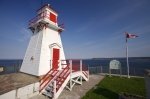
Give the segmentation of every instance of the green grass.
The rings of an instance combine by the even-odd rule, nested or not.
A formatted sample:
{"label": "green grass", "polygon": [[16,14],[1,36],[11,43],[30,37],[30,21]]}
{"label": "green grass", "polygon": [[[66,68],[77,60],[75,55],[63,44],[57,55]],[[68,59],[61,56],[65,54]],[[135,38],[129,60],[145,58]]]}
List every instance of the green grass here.
{"label": "green grass", "polygon": [[146,93],[144,78],[130,78],[130,79],[123,77],[118,77],[114,76],[110,77],[106,76],[103,80],[88,92],[86,94],[82,99],[118,99],[119,94],[121,94],[123,92],[131,94],[138,95],[146,97]]}

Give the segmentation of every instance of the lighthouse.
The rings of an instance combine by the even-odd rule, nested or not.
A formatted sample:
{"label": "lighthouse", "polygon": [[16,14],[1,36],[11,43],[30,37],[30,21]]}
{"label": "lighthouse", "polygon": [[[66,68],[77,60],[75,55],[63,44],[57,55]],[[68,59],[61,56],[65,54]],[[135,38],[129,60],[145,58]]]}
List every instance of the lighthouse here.
{"label": "lighthouse", "polygon": [[[58,13],[54,10],[52,8],[49,4],[47,4],[43,6],[38,10],[37,9],[37,14],[35,18],[31,19],[29,22],[29,28],[31,31],[32,35],[28,46],[24,57],[20,71],[20,73],[16,73],[11,75],[6,75],[4,79],[4,82],[6,81],[7,83],[3,83],[1,83],[1,85],[0,89],[4,90],[0,92],[3,92],[8,91],[2,95],[0,95],[0,99],[7,99],[11,97],[13,99],[23,99],[21,98],[27,99],[33,96],[38,94],[42,94],[50,98],[54,99],[58,99],[59,96],[62,92],[64,88],[66,88],[71,91],[73,87],[76,84],[80,84],[81,86],[83,79],[88,82],[89,78],[89,71],[86,65],[84,64],[83,64],[82,60],[66,60],[61,39],[61,32],[64,30],[62,26],[58,25],[57,16],[58,18]],[[8,83],[9,83],[9,87],[5,85],[7,84]],[[10,87],[12,88],[7,88]]]}
{"label": "lighthouse", "polygon": [[38,81],[39,86],[36,88],[38,88],[38,92],[43,94],[54,99],[57,99],[65,87],[71,91],[73,87],[76,83],[78,84],[82,84],[82,79],[86,80],[87,82],[89,79],[89,72],[87,67],[83,65],[82,60],[66,60],[61,39],[61,33],[64,29],[63,30],[62,26],[58,25],[57,16],[58,18],[58,13],[54,10],[52,8],[49,4],[47,4],[43,6],[37,11],[37,16],[29,21],[29,29],[31,30],[32,34],[31,38],[24,57],[22,65],[20,71],[26,74],[29,74],[35,76],[33,77],[38,76],[39,80]]}
{"label": "lighthouse", "polygon": [[52,8],[49,4],[47,4],[43,6],[37,11],[37,16],[29,21],[29,29],[31,30],[32,34],[30,41],[25,54],[22,65],[20,71],[21,72],[37,76],[41,76],[46,74],[49,70],[53,69],[54,70],[60,70],[65,67],[63,66],[61,66],[60,60],[65,60],[65,56],[61,39],[61,32],[64,30],[58,25],[57,16],[58,18],[58,13],[54,10]]}

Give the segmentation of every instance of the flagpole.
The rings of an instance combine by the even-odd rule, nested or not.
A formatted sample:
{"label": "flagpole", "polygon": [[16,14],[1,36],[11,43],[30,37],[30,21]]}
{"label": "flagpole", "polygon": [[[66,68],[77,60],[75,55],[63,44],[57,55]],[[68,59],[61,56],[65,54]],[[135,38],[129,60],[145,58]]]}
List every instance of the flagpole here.
{"label": "flagpole", "polygon": [[129,67],[128,54],[128,47],[127,36],[126,38],[126,54],[127,66],[127,77],[130,78],[129,71]]}

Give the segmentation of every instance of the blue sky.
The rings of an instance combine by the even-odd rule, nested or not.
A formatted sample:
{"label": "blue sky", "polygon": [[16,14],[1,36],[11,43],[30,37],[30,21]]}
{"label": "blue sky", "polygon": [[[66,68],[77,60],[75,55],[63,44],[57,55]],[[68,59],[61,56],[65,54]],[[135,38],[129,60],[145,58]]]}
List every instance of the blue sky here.
{"label": "blue sky", "polygon": [[[138,38],[128,40],[129,50],[129,57],[145,57],[150,56],[150,1],[148,0],[43,0],[42,3],[50,3],[54,9],[58,12],[59,16],[59,23],[65,23],[65,31],[61,34],[66,57],[69,58],[86,58],[109,57],[125,57],[125,37],[124,32],[127,32],[135,34],[139,36]],[[23,59],[28,44],[30,39],[31,33],[28,27],[28,21],[33,18],[36,14],[36,10],[41,6],[41,0],[0,0],[0,33],[0,59]]]}

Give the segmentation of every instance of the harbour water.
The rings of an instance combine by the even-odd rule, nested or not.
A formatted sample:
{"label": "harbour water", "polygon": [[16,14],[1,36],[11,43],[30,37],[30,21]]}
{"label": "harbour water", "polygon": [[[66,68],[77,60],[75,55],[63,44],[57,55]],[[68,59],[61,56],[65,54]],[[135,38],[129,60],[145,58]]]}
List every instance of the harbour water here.
{"label": "harbour water", "polygon": [[6,74],[18,72],[20,69],[22,62],[22,60],[20,59],[2,59],[4,60],[0,60],[0,76],[2,74]]}
{"label": "harbour water", "polygon": [[[111,60],[116,59],[114,60],[119,60],[121,62],[121,66],[122,74],[126,75],[127,73],[126,62],[126,58],[95,58],[91,59],[83,59],[83,64],[85,64],[85,66],[89,67],[89,70],[91,74],[94,73],[109,73],[109,64]],[[150,58],[146,57],[148,58],[129,58],[130,71],[130,75],[139,76],[144,76],[144,70],[146,69],[150,69]],[[0,74],[3,75],[1,74],[6,74],[11,73],[18,72],[21,66],[22,62],[22,60],[21,59],[17,60],[19,59],[16,59],[12,60],[0,60]],[[112,73],[118,73],[116,74],[121,73],[117,70],[113,70]]]}
{"label": "harbour water", "polygon": [[[99,59],[94,59],[84,60],[84,65],[85,63],[88,67],[89,65],[90,72],[93,73],[109,73],[109,65],[110,61],[116,59],[114,60],[119,60],[121,64],[121,70],[123,75],[127,75],[127,67],[126,58],[97,58]],[[144,76],[144,73],[145,69],[150,69],[150,58],[129,58],[129,63],[130,75],[135,76]],[[121,72],[118,70],[112,70],[112,73],[118,74]]]}

